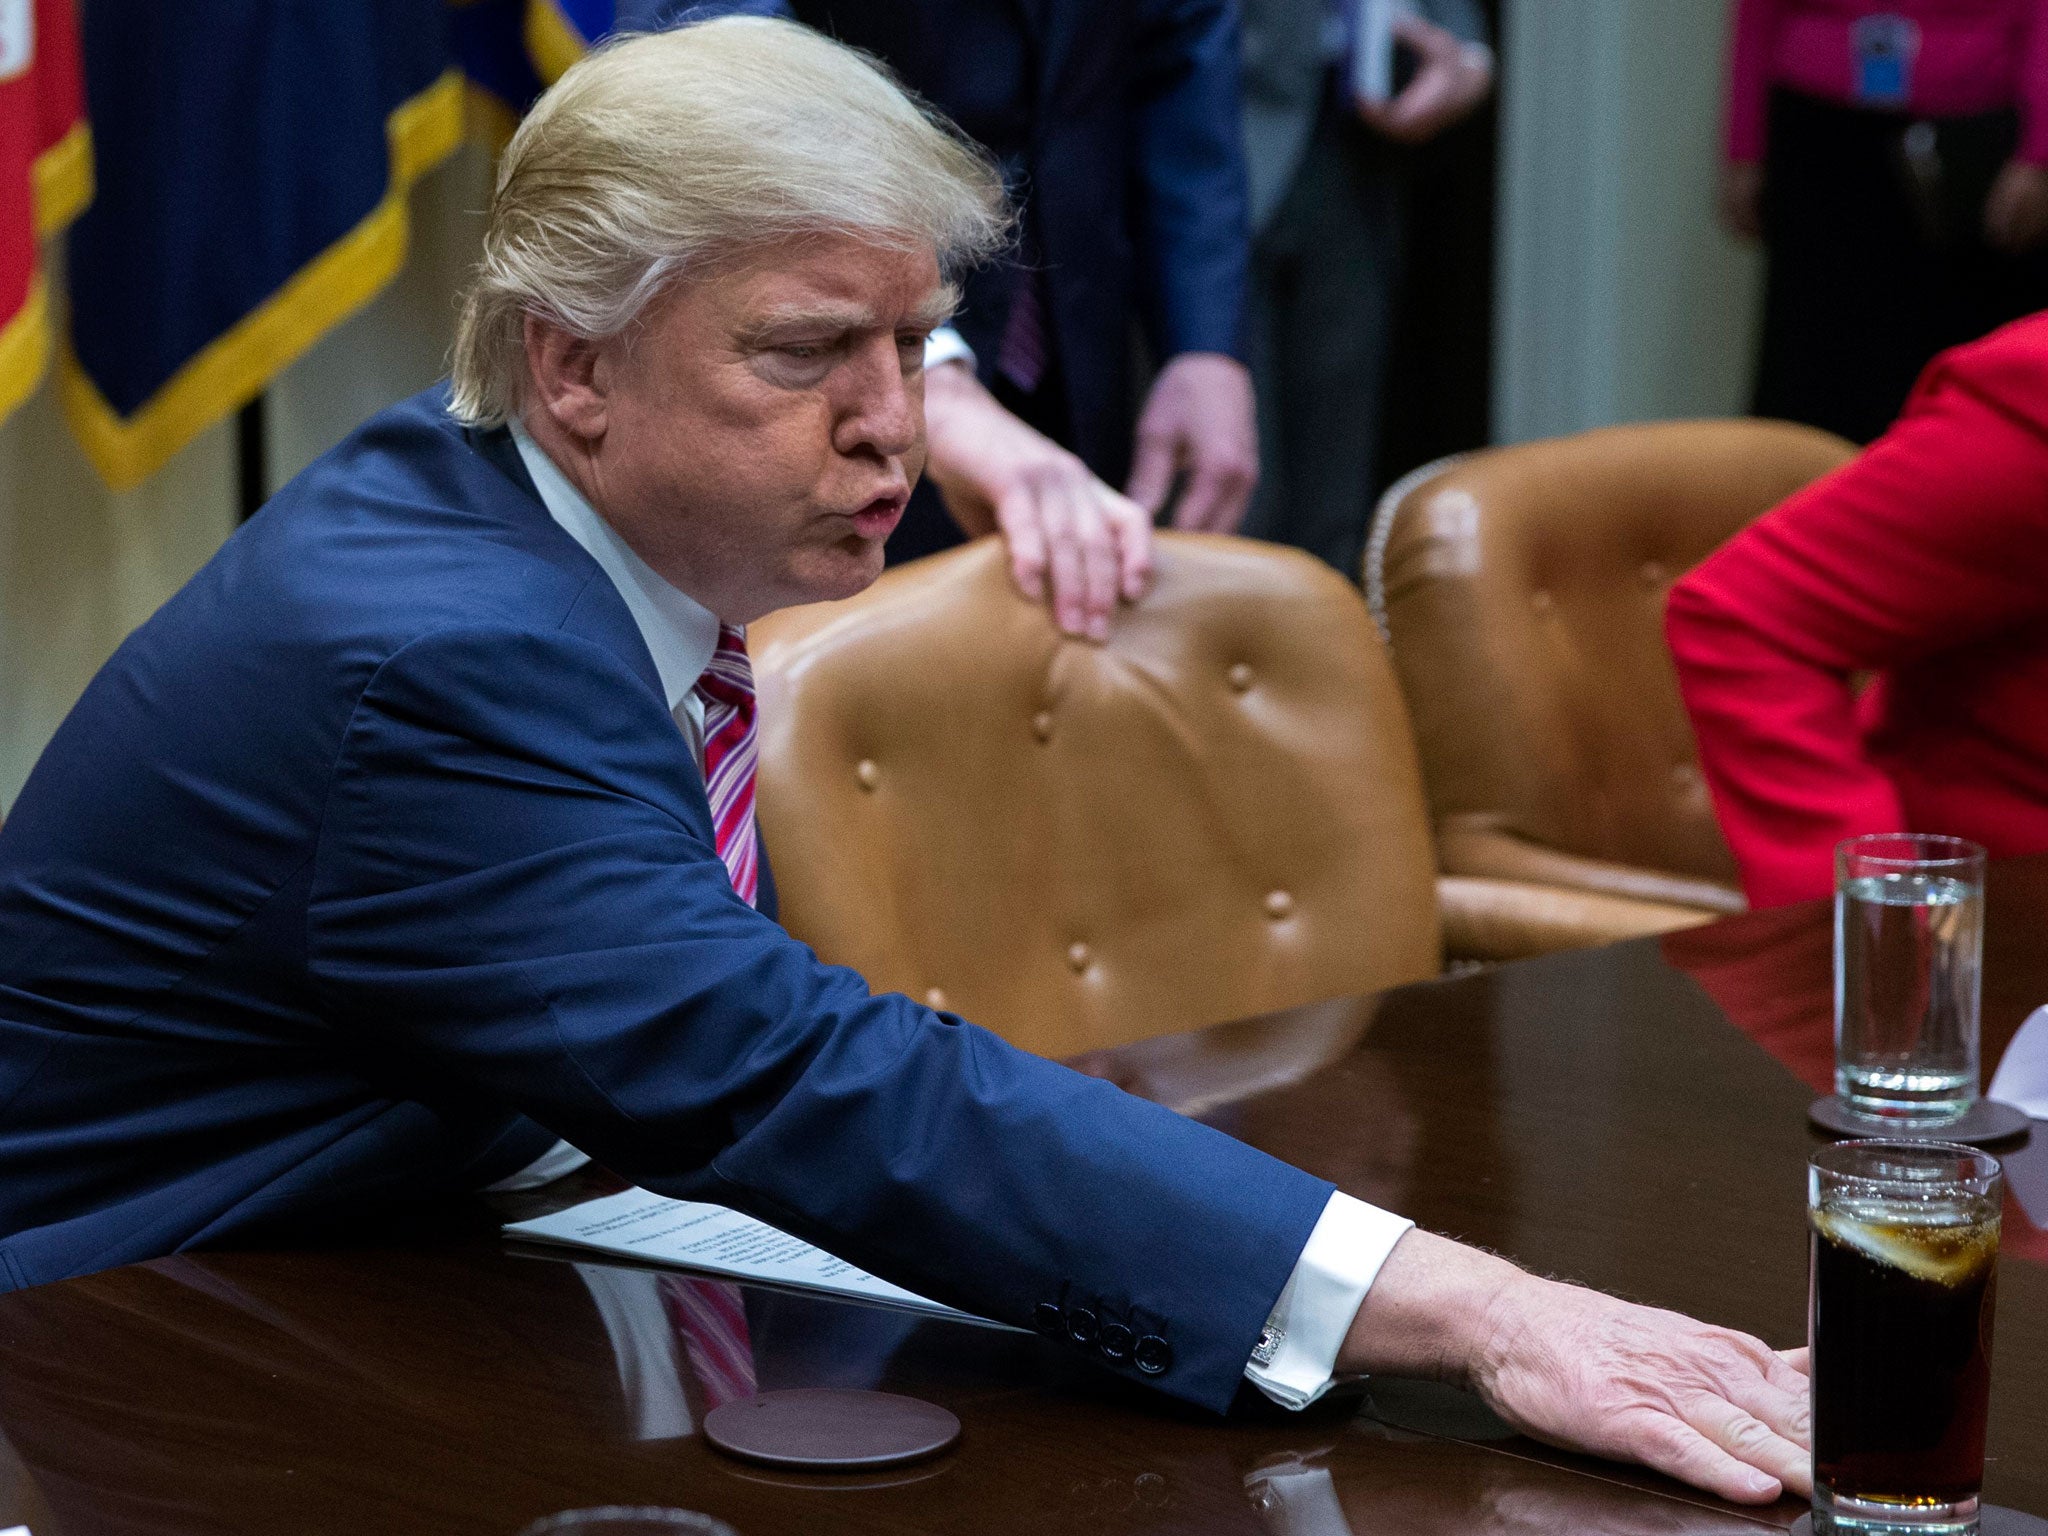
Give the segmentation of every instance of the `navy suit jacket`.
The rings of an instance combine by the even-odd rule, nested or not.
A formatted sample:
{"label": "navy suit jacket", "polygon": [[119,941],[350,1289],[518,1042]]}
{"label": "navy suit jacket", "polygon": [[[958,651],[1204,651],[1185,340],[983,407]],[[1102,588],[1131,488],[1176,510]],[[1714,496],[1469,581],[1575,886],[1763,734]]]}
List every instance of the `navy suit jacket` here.
{"label": "navy suit jacket", "polygon": [[560,1134],[648,1188],[744,1209],[916,1290],[1007,1322],[1042,1325],[1079,1306],[1168,1342],[1167,1391],[1221,1408],[1325,1201],[1329,1186],[1215,1132],[826,965],[734,893],[716,853],[703,785],[624,600],[491,443],[452,421],[436,389],[382,413],[293,482],[114,655],[51,742],[0,834],[0,1284],[13,1288],[480,1185],[514,1170]]}
{"label": "navy suit jacket", "polygon": [[[620,27],[647,27],[729,13],[788,14],[885,59],[899,77],[994,154],[1027,218],[1027,245],[1041,266],[1069,420],[1063,440],[1107,480],[1121,485],[1131,452],[1130,338],[1136,315],[1160,358],[1195,350],[1241,356],[1250,252],[1240,131],[1238,30],[1233,0],[620,0]],[[1016,281],[1015,264],[997,262],[969,276],[958,327],[992,377]]]}

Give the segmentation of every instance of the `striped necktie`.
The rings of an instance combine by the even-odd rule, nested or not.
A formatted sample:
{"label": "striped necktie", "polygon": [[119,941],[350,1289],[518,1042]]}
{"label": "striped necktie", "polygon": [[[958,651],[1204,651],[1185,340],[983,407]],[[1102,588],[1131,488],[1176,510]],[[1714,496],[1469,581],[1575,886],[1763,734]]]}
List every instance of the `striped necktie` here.
{"label": "striped necktie", "polygon": [[694,687],[704,706],[704,777],[714,827],[716,852],[727,868],[734,890],[751,906],[756,901],[759,881],[758,850],[755,833],[756,705],[752,672],[742,627],[721,624],[717,649]]}

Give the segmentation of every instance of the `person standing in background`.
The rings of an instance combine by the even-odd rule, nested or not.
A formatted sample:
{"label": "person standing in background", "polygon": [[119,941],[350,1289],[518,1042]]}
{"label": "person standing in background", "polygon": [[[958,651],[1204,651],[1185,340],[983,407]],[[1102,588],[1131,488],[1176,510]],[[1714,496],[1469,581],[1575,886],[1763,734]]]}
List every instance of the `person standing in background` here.
{"label": "person standing in background", "polygon": [[2048,303],[2048,0],[1739,0],[1730,63],[1721,215],[1733,233],[1763,241],[1767,259],[1765,313],[1753,408],[1756,414],[1805,422],[1865,443],[1877,437],[1898,413],[1920,371],[1935,355]]}
{"label": "person standing in background", "polygon": [[[1479,0],[1244,0],[1244,133],[1254,235],[1250,339],[1265,465],[1244,532],[1308,550],[1356,580],[1375,501],[1377,442],[1394,318],[1401,285],[1409,151],[1469,115],[1490,93],[1494,70]],[[1382,101],[1362,99],[1355,90],[1361,46],[1384,46],[1413,66],[1412,78]],[[1391,36],[1371,26],[1368,12],[1391,11]]]}

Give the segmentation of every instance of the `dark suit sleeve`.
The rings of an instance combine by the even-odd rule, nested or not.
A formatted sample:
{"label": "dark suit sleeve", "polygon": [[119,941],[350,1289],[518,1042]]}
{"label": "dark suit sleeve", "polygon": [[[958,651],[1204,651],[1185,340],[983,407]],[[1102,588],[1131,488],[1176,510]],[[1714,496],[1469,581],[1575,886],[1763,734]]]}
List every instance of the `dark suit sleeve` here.
{"label": "dark suit sleeve", "polygon": [[1330,1186],[1209,1129],[897,996],[872,997],[856,973],[828,966],[735,896],[715,856],[700,780],[658,698],[609,651],[567,635],[481,629],[422,637],[387,660],[361,696],[337,765],[313,872],[308,955],[327,1015],[406,1069],[491,1094],[651,1189],[743,1208],[914,1290],[1006,1322],[1029,1325],[1041,1303],[1084,1307],[1166,1340],[1174,1358],[1159,1387],[1221,1410],[1326,1200]]}
{"label": "dark suit sleeve", "polygon": [[1161,358],[1192,350],[1243,356],[1243,318],[1248,283],[1249,245],[1246,181],[1240,127],[1240,41],[1235,9],[1227,0],[1139,0],[1133,87],[1136,199],[1133,220],[1141,265],[1141,304],[1151,339]]}

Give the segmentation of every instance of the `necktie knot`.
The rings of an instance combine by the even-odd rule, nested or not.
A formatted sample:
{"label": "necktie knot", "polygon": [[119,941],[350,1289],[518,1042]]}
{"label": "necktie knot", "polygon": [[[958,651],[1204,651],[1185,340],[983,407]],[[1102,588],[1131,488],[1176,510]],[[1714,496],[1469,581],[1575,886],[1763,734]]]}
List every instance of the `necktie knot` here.
{"label": "necktie knot", "polygon": [[696,689],[709,701],[751,714],[754,702],[754,681],[743,627],[721,624],[717,646],[710,661],[696,683]]}

